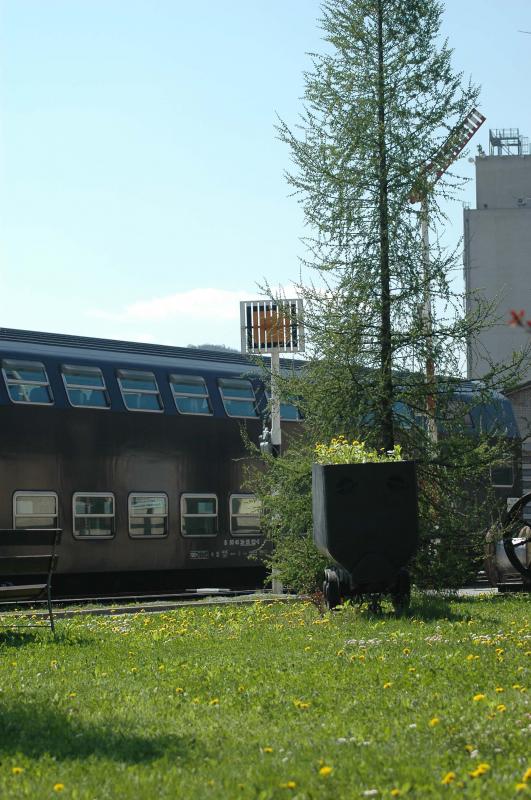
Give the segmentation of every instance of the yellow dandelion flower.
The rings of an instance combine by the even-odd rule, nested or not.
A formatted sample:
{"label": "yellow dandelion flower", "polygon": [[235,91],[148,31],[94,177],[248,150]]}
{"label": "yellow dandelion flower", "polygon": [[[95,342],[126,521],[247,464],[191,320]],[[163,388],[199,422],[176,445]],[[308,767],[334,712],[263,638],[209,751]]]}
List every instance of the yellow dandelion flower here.
{"label": "yellow dandelion flower", "polygon": [[524,774],[522,780],[525,782],[531,781],[531,767],[529,767]]}
{"label": "yellow dandelion flower", "polygon": [[273,748],[269,746],[267,746],[262,748],[262,752],[265,753],[269,754],[273,752]]}
{"label": "yellow dandelion flower", "polygon": [[495,691],[497,692],[495,693],[500,693],[504,692],[504,688],[502,687],[496,687]]}
{"label": "yellow dandelion flower", "polygon": [[16,766],[12,768],[12,774],[14,775],[18,775],[22,773],[23,772],[23,768]]}
{"label": "yellow dandelion flower", "polygon": [[401,790],[398,789],[398,788],[394,788],[390,791],[390,795],[393,797],[397,797],[401,795]]}
{"label": "yellow dandelion flower", "polygon": [[310,703],[302,701],[303,700],[297,699],[293,701],[294,706],[298,709],[303,710],[307,709],[310,707]]}
{"label": "yellow dandelion flower", "polygon": [[53,789],[54,791],[59,792],[63,791],[65,787],[63,783],[56,783],[55,785],[54,783]]}
{"label": "yellow dandelion flower", "polygon": [[428,723],[430,727],[434,727],[438,725],[440,723],[440,719],[436,717],[434,717]]}
{"label": "yellow dandelion flower", "polygon": [[69,698],[75,698],[77,695],[77,693],[75,692],[70,692],[68,695]]}
{"label": "yellow dandelion flower", "polygon": [[383,684],[383,688],[386,689],[390,688],[392,686],[392,682],[388,682],[390,681],[387,682]]}
{"label": "yellow dandelion flower", "polygon": [[475,695],[472,698],[474,702],[478,702],[482,701],[486,699],[486,695],[482,693],[479,693]]}
{"label": "yellow dandelion flower", "polygon": [[213,698],[209,701],[209,705],[214,706],[220,705],[219,704],[219,698]]}
{"label": "yellow dandelion flower", "polygon": [[184,689],[181,687],[176,687],[175,690],[176,693],[179,694],[184,693]]}
{"label": "yellow dandelion flower", "polygon": [[506,711],[506,707],[504,704],[500,704],[498,705],[497,706],[497,711],[502,713]]}
{"label": "yellow dandelion flower", "polygon": [[480,777],[490,770],[490,765],[484,763],[480,763],[477,768],[469,773],[470,777],[475,778]]}
{"label": "yellow dandelion flower", "polygon": [[330,766],[329,766],[323,765],[319,770],[319,775],[323,777],[329,777],[333,770],[334,769]]}
{"label": "yellow dandelion flower", "polygon": [[522,782],[515,784],[515,789],[517,792],[524,791],[527,789],[527,784],[525,783],[520,783]]}
{"label": "yellow dandelion flower", "polygon": [[456,778],[456,773],[452,771],[450,771],[445,774],[441,780],[442,785],[448,785],[453,782]]}
{"label": "yellow dandelion flower", "polygon": [[516,683],[512,685],[512,688],[515,689],[520,689],[522,688],[520,684]]}
{"label": "yellow dandelion flower", "polygon": [[284,783],[280,784],[280,788],[289,789],[295,789],[297,785],[295,781],[290,780]]}
{"label": "yellow dandelion flower", "polygon": [[407,647],[403,649],[403,654],[407,656],[408,655],[409,655],[411,651],[409,647],[408,649]]}
{"label": "yellow dandelion flower", "polygon": [[504,649],[502,648],[496,648],[495,652],[496,652],[497,655],[502,655],[504,653]]}

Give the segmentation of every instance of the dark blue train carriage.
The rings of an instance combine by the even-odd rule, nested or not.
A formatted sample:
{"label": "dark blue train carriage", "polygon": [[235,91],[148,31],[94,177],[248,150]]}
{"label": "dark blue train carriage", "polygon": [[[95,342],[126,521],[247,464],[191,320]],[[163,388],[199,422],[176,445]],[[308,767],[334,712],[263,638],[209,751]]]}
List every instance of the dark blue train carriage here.
{"label": "dark blue train carriage", "polygon": [[[242,425],[252,440],[258,442],[267,403],[259,367],[237,353],[159,346],[0,328],[0,529],[59,528],[63,531],[55,593],[94,592],[145,589],[183,590],[206,586],[253,588],[262,584],[265,574],[259,560],[248,558],[263,546],[257,502],[242,487],[246,453],[241,434]],[[296,425],[300,414],[294,406],[282,404],[284,428]]]}

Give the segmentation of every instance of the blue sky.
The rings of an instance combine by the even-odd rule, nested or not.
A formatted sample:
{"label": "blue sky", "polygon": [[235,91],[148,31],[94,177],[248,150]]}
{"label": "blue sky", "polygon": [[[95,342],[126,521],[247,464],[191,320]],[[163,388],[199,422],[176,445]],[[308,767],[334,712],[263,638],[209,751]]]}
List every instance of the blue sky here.
{"label": "blue sky", "polygon": [[[212,342],[239,347],[238,301],[257,296],[256,284],[267,278],[273,286],[297,280],[304,230],[301,213],[282,176],[290,161],[287,149],[274,138],[275,114],[294,124],[301,107],[303,71],[311,65],[306,52],[320,49],[318,0],[208,0],[196,4],[175,0],[0,0],[0,326],[187,345]],[[531,37],[517,32],[531,29],[531,1],[447,0],[443,31],[454,49],[454,66],[483,86],[481,108],[488,119],[475,141],[488,149],[488,127],[516,127],[531,137]],[[461,236],[461,205],[451,211],[450,241]],[[473,166],[464,161],[459,171],[473,178]],[[461,199],[474,202],[474,187],[471,183]]]}

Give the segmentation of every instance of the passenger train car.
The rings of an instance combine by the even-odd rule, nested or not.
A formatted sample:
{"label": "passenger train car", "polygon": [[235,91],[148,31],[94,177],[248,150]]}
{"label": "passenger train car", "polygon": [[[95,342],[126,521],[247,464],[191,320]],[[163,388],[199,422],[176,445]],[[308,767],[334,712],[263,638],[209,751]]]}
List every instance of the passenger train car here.
{"label": "passenger train car", "polygon": [[[178,590],[209,586],[240,588],[261,586],[266,572],[258,559],[248,558],[263,546],[257,503],[243,488],[243,466],[247,457],[241,427],[256,444],[262,429],[261,414],[266,411],[267,401],[260,378],[261,368],[237,353],[150,345],[16,330],[0,329],[0,528],[62,528],[55,593],[98,592],[152,588]],[[282,403],[283,428],[296,426],[299,415],[296,407]]]}

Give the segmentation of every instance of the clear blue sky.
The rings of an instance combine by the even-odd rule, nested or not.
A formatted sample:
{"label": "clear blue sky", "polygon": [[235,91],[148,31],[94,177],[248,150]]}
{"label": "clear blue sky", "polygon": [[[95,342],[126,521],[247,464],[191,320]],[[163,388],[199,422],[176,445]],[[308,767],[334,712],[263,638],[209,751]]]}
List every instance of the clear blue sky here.
{"label": "clear blue sky", "polygon": [[[283,180],[290,153],[274,138],[275,113],[293,124],[301,107],[304,69],[311,65],[305,52],[320,49],[318,0],[231,0],[190,3],[179,0],[0,0],[0,325],[14,327],[188,345],[207,341],[239,346],[238,300],[257,296],[256,283],[266,277],[275,286],[298,277],[302,215]],[[531,31],[531,0],[447,0],[444,31],[455,51],[454,65],[483,86],[481,107],[488,119],[476,142],[488,149],[488,127],[516,127],[531,137],[531,36],[518,33],[519,29]],[[461,233],[461,208],[453,211],[451,236],[456,242]],[[474,168],[464,161],[460,171],[472,177]],[[470,184],[462,198],[473,202],[474,190]]]}

